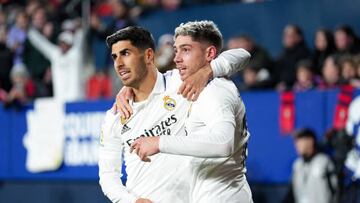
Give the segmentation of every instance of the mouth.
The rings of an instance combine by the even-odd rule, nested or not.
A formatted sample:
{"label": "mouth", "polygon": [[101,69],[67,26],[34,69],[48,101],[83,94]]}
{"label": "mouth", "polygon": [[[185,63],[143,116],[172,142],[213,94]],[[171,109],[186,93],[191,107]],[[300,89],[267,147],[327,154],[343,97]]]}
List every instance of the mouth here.
{"label": "mouth", "polygon": [[180,76],[181,75],[184,75],[186,72],[186,67],[180,66],[181,67],[177,67],[179,71]]}
{"label": "mouth", "polygon": [[126,80],[126,79],[130,78],[130,72],[131,71],[127,70],[122,69],[124,70],[120,70],[119,69],[118,74],[122,80]]}

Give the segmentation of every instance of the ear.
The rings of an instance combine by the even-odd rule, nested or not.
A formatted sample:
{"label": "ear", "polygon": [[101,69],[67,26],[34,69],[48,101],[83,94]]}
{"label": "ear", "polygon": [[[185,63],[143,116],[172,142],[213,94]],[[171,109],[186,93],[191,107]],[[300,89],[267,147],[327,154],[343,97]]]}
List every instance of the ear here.
{"label": "ear", "polygon": [[209,62],[216,58],[217,54],[217,50],[215,46],[212,45],[212,46],[207,47],[206,50],[206,60]]}
{"label": "ear", "polygon": [[144,51],[144,56],[145,62],[148,66],[149,65],[154,63],[155,54],[153,49],[149,48],[148,48]]}

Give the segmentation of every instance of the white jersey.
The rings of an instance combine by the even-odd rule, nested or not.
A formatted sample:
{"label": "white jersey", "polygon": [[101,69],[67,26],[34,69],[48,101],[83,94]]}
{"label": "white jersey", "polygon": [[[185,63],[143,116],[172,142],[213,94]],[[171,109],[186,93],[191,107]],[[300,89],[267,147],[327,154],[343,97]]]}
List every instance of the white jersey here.
{"label": "white jersey", "polygon": [[[158,154],[151,157],[151,162],[144,162],[140,160],[137,154],[129,152],[131,143],[136,139],[142,136],[160,136],[179,135],[184,132],[183,129],[185,118],[190,104],[174,91],[171,97],[165,89],[170,88],[166,81],[174,79],[174,75],[170,76],[164,76],[158,73],[156,83],[154,89],[148,99],[139,105],[133,106],[133,114],[128,121],[122,123],[119,115],[108,111],[103,128],[103,137],[101,142],[99,162],[100,172],[100,183],[106,195],[114,202],[134,202],[138,197],[147,198],[155,202],[181,202],[188,202],[188,197],[182,194],[188,194],[189,189],[185,171],[188,167],[185,163],[186,157],[166,154]],[[121,183],[119,173],[121,169],[121,163],[120,159],[123,154],[126,165],[127,177],[126,189]],[[112,166],[113,163],[117,163],[116,167]]]}
{"label": "white jersey", "polygon": [[192,156],[197,157],[192,159],[191,164],[193,179],[191,186],[191,202],[215,202],[219,203],[240,202],[252,202],[251,192],[245,177],[246,168],[245,165],[245,160],[247,156],[247,143],[249,136],[246,124],[245,107],[239,96],[237,89],[231,81],[223,78],[216,78],[209,83],[200,96],[198,100],[192,106],[190,115],[186,122],[186,131],[189,135],[185,137],[160,137],[160,151],[166,153]]}
{"label": "white jersey", "polygon": [[351,135],[355,137],[355,147],[348,153],[347,158],[344,165],[354,173],[353,176],[354,179],[359,179],[360,177],[360,96],[357,96],[351,103],[349,107],[349,111],[348,116],[346,127],[346,132],[350,135]]}
{"label": "white jersey", "polygon": [[[176,93],[181,81],[178,71],[175,70],[166,74],[162,75],[158,72],[156,83],[154,88],[147,100],[136,105],[132,105],[133,110],[133,114],[128,121],[121,120],[119,115],[108,110],[102,129],[101,145],[99,155],[99,168],[100,184],[105,195],[113,202],[134,202],[139,198],[147,198],[151,200],[155,203],[160,202],[190,202],[189,198],[190,188],[190,157],[182,156],[161,153],[150,157],[152,162],[142,162],[136,154],[129,153],[131,143],[137,138],[141,136],[159,136],[163,137],[184,136],[186,135],[184,130],[185,122],[191,103]],[[214,75],[220,75],[224,73],[233,73],[243,67],[249,59],[249,54],[241,49],[222,53],[216,60],[212,61],[211,65],[213,69]],[[123,156],[126,165],[127,179],[126,187],[120,182],[122,158]]]}
{"label": "white jersey", "polygon": [[300,203],[328,203],[333,202],[332,200],[334,196],[332,191],[337,185],[337,180],[336,176],[334,172],[335,168],[330,158],[326,155],[322,153],[317,153],[309,162],[305,162],[303,158],[297,158],[293,165],[292,181],[292,185],[295,202]]}

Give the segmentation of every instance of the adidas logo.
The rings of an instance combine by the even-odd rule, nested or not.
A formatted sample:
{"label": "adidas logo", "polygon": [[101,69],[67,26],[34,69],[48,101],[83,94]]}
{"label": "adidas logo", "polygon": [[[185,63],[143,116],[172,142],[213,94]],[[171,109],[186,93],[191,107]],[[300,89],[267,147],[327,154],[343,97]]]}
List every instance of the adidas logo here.
{"label": "adidas logo", "polygon": [[121,134],[123,134],[130,130],[132,128],[129,127],[125,124],[122,129],[121,132]]}

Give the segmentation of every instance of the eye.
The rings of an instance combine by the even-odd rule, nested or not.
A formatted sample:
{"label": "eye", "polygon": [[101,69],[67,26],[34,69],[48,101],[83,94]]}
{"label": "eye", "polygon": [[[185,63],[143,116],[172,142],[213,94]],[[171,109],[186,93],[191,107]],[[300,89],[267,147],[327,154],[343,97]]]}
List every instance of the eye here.
{"label": "eye", "polygon": [[124,50],[120,52],[120,55],[123,56],[129,56],[130,54],[131,53],[127,50]]}

